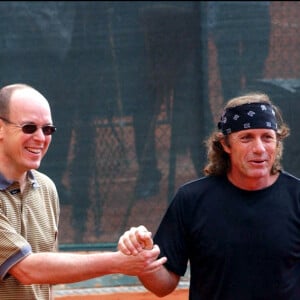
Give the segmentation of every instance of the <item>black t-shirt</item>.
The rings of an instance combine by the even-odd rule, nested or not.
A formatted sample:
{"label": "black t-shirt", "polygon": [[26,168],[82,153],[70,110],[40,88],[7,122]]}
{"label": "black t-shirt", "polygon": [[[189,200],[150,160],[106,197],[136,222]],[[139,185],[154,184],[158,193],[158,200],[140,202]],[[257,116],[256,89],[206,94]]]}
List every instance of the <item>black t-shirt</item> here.
{"label": "black t-shirt", "polygon": [[154,238],[155,243],[159,245],[162,256],[167,256],[168,260],[166,264],[167,268],[180,276],[184,276],[189,260],[191,276],[189,300],[300,300],[300,180],[287,173],[282,172],[274,184],[267,188],[256,191],[245,191],[234,186],[224,177],[209,176],[188,183],[179,188],[162,221]]}

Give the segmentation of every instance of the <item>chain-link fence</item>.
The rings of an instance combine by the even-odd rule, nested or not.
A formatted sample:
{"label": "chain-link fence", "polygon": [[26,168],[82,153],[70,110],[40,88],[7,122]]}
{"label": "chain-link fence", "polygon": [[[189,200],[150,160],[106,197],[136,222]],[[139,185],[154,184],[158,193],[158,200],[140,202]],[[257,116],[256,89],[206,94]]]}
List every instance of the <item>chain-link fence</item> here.
{"label": "chain-link fence", "polygon": [[54,122],[58,129],[40,170],[48,174],[56,183],[61,199],[60,240],[61,247],[103,247],[114,244],[125,229],[144,223],[154,233],[176,189],[186,181],[202,176],[202,169],[205,162],[205,150],[203,142],[217,121],[224,101],[247,90],[266,91],[281,108],[292,131],[285,145],[284,164],[286,170],[300,176],[298,125],[300,74],[300,4],[296,1],[242,1],[145,1],[78,1],[71,2],[57,1],[5,1],[0,3],[1,23],[1,85],[16,82],[25,82],[40,90],[48,99],[51,105]]}

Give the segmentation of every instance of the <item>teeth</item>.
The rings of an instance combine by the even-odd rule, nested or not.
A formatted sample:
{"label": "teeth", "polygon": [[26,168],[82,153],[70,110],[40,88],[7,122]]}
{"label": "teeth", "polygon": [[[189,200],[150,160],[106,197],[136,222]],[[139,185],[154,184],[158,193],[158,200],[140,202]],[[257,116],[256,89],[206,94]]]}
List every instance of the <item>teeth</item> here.
{"label": "teeth", "polygon": [[27,150],[33,153],[37,154],[41,153],[39,152],[41,151],[34,148],[27,148]]}

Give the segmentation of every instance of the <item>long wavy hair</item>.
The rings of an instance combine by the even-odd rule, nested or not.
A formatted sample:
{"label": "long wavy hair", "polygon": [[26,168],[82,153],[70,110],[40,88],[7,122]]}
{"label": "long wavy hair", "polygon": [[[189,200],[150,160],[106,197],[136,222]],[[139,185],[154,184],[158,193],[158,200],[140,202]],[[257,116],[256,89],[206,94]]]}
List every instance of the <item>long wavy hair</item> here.
{"label": "long wavy hair", "polygon": [[[247,93],[247,94],[232,99],[228,101],[224,108],[225,111],[227,108],[239,106],[244,104],[255,103],[269,103],[273,107],[278,126],[277,135],[277,144],[276,157],[273,165],[271,169],[271,174],[275,174],[282,169],[281,161],[283,153],[283,140],[288,136],[290,132],[290,128],[288,126],[283,120],[282,114],[279,108],[273,104],[268,95],[261,93]],[[203,171],[205,175],[223,175],[227,174],[231,167],[231,163],[229,155],[225,152],[220,141],[224,139],[226,144],[230,147],[228,137],[221,132],[216,130],[209,136],[205,143],[207,149],[207,153],[208,161]]]}

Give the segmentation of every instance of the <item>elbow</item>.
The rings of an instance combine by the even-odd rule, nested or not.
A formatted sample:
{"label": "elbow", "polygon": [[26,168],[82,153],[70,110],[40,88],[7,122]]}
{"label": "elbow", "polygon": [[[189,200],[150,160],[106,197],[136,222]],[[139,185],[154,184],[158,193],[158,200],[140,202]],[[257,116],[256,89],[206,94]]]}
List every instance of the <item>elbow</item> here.
{"label": "elbow", "polygon": [[9,271],[10,276],[14,277],[20,284],[25,285],[29,285],[34,284],[33,280],[27,274],[22,272],[22,271],[14,269]]}
{"label": "elbow", "polygon": [[17,281],[24,285],[29,285],[37,283],[35,282],[37,281],[33,279],[31,275],[27,273],[20,270],[14,271],[9,273],[17,280]]}
{"label": "elbow", "polygon": [[15,278],[22,284],[25,285],[29,285],[34,284],[34,281],[30,278],[26,276],[19,276]]}
{"label": "elbow", "polygon": [[173,286],[168,287],[170,288],[160,289],[156,290],[154,293],[157,297],[161,298],[166,296],[170,294],[175,290],[177,285]]}
{"label": "elbow", "polygon": [[141,282],[144,286],[144,287],[158,297],[161,298],[166,296],[173,292],[176,288],[178,284],[180,277],[180,276],[172,272],[165,269],[166,268],[161,268],[160,271],[150,275],[151,276],[139,276],[140,283]]}
{"label": "elbow", "polygon": [[167,287],[166,285],[162,286],[158,284],[148,284],[144,282],[141,281],[145,288],[155,295],[156,296],[160,298],[164,297],[168,295],[174,291],[176,287],[176,285],[174,286],[169,286]]}
{"label": "elbow", "polygon": [[37,282],[37,278],[34,278],[33,273],[26,265],[23,261],[21,261],[15,265],[9,270],[9,274],[12,276],[23,285],[27,285],[36,284]]}

